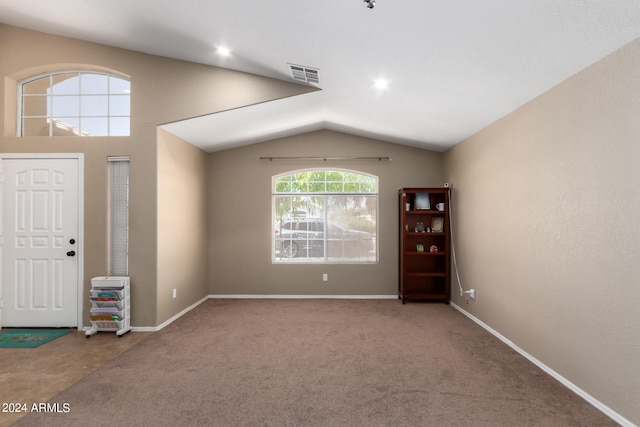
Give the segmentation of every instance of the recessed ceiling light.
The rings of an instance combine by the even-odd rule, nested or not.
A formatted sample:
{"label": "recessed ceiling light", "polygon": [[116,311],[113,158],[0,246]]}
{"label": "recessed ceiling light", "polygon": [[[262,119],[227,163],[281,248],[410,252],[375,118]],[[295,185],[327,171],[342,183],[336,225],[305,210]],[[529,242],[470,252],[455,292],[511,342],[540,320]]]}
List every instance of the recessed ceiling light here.
{"label": "recessed ceiling light", "polygon": [[383,90],[388,88],[388,82],[386,79],[380,78],[375,80],[374,85],[377,88],[375,89]]}
{"label": "recessed ceiling light", "polygon": [[229,49],[225,47],[220,47],[217,49],[217,53],[222,56],[230,56],[230,52],[231,53]]}

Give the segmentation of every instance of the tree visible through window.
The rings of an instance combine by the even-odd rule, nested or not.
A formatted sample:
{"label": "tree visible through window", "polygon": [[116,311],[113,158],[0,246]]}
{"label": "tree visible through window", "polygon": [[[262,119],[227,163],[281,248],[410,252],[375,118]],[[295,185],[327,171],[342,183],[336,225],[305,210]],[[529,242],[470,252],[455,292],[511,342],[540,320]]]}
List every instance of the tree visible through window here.
{"label": "tree visible through window", "polygon": [[20,84],[20,136],[126,136],[130,135],[130,83],[127,79],[113,75],[90,72],[62,72],[40,76],[24,81]]}
{"label": "tree visible through window", "polygon": [[307,170],[276,176],[273,181],[273,219],[275,227],[273,261],[279,262],[377,263],[377,226],[378,182],[377,177],[352,171],[331,169],[333,170]]}

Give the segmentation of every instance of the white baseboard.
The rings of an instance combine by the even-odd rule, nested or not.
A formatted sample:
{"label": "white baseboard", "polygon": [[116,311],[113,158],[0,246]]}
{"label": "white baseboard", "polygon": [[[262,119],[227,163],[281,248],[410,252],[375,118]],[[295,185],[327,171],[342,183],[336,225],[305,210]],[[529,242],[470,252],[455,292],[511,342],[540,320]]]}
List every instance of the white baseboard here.
{"label": "white baseboard", "polygon": [[155,332],[160,330],[167,326],[208,299],[208,297],[205,297],[188,307],[184,309],[164,322],[157,326],[153,327],[132,327],[132,332]]}
{"label": "white baseboard", "polygon": [[545,364],[530,354],[525,351],[510,340],[473,315],[466,311],[461,307],[450,301],[450,305],[506,344],[545,372],[568,388],[623,427],[637,427],[636,425],[619,414],[574,384]]}
{"label": "white baseboard", "polygon": [[214,299],[398,299],[398,295],[278,295],[280,294],[273,295],[251,294],[213,294],[208,297]]}
{"label": "white baseboard", "polygon": [[[131,332],[156,332],[163,328],[165,326],[159,326],[157,327],[132,327]],[[172,321],[175,320],[174,318]]]}

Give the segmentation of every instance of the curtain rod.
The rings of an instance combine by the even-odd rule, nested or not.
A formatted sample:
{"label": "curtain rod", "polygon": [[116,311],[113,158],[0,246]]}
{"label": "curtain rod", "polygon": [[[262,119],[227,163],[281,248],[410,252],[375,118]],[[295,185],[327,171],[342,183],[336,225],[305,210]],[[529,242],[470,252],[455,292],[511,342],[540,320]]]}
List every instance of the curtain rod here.
{"label": "curtain rod", "polygon": [[278,160],[321,160],[325,161],[330,160],[375,160],[379,161],[386,160],[390,161],[393,160],[389,157],[373,157],[351,156],[331,156],[309,157],[303,157],[294,156],[290,157],[260,157],[259,160],[271,160],[269,161]]}

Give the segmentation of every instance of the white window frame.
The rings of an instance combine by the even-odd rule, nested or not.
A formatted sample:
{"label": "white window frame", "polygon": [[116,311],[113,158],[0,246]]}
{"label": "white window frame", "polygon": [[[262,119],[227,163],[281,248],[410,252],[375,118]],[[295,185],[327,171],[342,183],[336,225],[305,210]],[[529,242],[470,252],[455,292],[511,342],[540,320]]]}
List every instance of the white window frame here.
{"label": "white window frame", "polygon": [[[98,75],[130,81],[127,77],[111,73],[82,70],[63,70],[32,76],[19,82],[18,83],[17,137],[25,137],[23,129],[24,118],[45,118],[49,123],[49,137],[54,137],[54,116],[52,112],[52,103],[54,97],[77,96],[80,104],[82,96],[107,96],[107,114],[97,116],[83,115],[79,104],[78,117],[74,116],[69,118],[77,118],[81,123],[82,119],[99,118],[107,118],[107,135],[94,135],[97,136],[115,136],[110,134],[111,130],[111,118],[127,118],[129,121],[129,126],[126,134],[117,136],[130,136],[131,125],[130,124],[131,115],[130,104],[130,92],[126,94],[111,93],[110,79],[107,79],[107,93],[101,93],[82,94],[79,88],[79,93],[72,95],[24,95],[24,86],[30,83],[47,77],[51,80],[58,75],[70,74],[85,75]],[[25,96],[47,96],[48,111],[46,116],[23,116],[23,102]],[[129,96],[129,115],[111,115],[109,105],[111,96]],[[82,131],[82,125],[80,129],[73,128],[70,130],[78,136],[93,136]],[[62,127],[67,124],[61,123]]]}
{"label": "white window frame", "polygon": [[[272,264],[377,264],[379,260],[378,229],[379,181],[377,176],[356,170],[337,168],[311,168],[300,170],[288,171],[272,177],[272,222],[277,231],[271,237],[272,255]],[[352,197],[357,198],[361,196],[371,197],[375,198],[374,216],[375,232],[358,231],[356,226],[353,230],[345,229],[347,234],[362,233],[362,248],[370,248],[375,256],[361,256],[364,252],[356,249],[360,256],[354,257],[344,257],[347,245],[352,244],[358,246],[357,239],[352,236],[345,237],[344,240],[338,239],[330,232],[332,222],[328,217],[327,198]],[[356,191],[352,188],[345,190],[345,184],[353,184],[344,180],[343,174],[342,190],[329,191],[327,183],[340,186],[337,181],[327,181],[325,176],[325,190],[307,192],[296,189],[296,191],[280,191],[276,188],[278,179],[302,173],[312,173],[314,172],[339,172],[345,174],[353,174],[368,178],[370,182],[359,187],[372,187],[373,191],[369,188],[365,191]],[[291,256],[283,246],[293,233],[282,232],[281,227],[292,222],[306,222],[306,230],[324,230],[315,236],[309,234],[306,240],[307,248],[301,256]],[[286,218],[277,212],[278,208],[278,198],[283,196],[322,199],[321,206],[307,206],[313,208],[301,213],[297,213],[292,209],[290,217]],[[330,240],[339,244],[339,252],[343,254],[337,257],[332,253]],[[321,250],[311,249],[310,245],[321,245]],[[313,225],[312,222],[320,222],[322,225]],[[313,181],[317,183],[323,181]]]}

